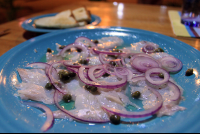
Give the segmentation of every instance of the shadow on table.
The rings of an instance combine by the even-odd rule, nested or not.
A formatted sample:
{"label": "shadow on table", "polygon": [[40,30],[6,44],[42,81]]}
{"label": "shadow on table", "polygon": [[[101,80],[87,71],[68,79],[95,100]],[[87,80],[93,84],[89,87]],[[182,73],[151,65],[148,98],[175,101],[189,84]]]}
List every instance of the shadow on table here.
{"label": "shadow on table", "polygon": [[23,33],[23,37],[27,40],[28,40],[35,37],[45,34],[46,33],[40,33],[34,32],[26,31]]}

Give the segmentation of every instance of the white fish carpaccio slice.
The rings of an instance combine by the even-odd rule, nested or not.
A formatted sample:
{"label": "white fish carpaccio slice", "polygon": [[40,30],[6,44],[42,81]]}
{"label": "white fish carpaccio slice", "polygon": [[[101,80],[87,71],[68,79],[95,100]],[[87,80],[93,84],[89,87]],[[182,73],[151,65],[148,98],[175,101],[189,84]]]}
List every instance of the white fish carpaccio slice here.
{"label": "white fish carpaccio slice", "polygon": [[[74,120],[72,118],[60,110],[55,110],[57,111],[53,111],[53,114],[54,118],[61,119],[69,119],[70,121]],[[38,116],[46,116],[46,113],[43,113]]]}
{"label": "white fish carpaccio slice", "polygon": [[169,56],[173,56],[174,58],[174,56],[164,52],[160,52],[156,53],[148,54],[151,56],[155,59],[157,60],[164,57]]}
{"label": "white fish carpaccio slice", "polygon": [[109,117],[108,117],[107,113],[105,113],[102,108],[101,110],[101,106],[96,96],[91,94],[92,93],[86,92],[84,94],[80,94],[76,97],[75,104],[75,108],[77,109],[71,110],[71,114],[72,113],[77,116],[84,119],[95,120],[108,120]]}
{"label": "white fish carpaccio slice", "polygon": [[118,95],[121,101],[126,105],[131,105],[137,108],[137,109],[141,109],[139,106],[129,100],[128,96],[127,96],[123,93],[121,92],[117,92]]}
{"label": "white fish carpaccio slice", "polygon": [[[163,99],[163,105],[161,109],[156,113],[158,115],[156,116],[172,115],[176,112],[181,110],[185,110],[185,108],[181,106],[178,105],[182,98],[183,98],[182,95],[183,90],[179,85],[179,87],[181,91],[181,96],[179,100],[175,101],[175,102],[170,100],[170,97],[174,95],[173,91],[167,86],[164,87],[160,89],[157,89],[157,90],[161,95]],[[140,91],[141,95],[139,99],[142,100],[143,107],[144,109],[148,109],[155,105],[157,102],[156,96],[149,90],[147,86],[145,81],[139,81],[134,83],[133,82],[130,86],[131,90],[132,93],[136,91]]]}
{"label": "white fish carpaccio slice", "polygon": [[58,55],[51,53],[47,52],[46,55],[46,57],[47,63],[51,64],[49,63],[53,63],[57,61],[62,60],[62,57],[59,55]]}
{"label": "white fish carpaccio slice", "polygon": [[[44,70],[42,69],[18,69],[18,72],[21,78],[22,82],[15,85],[18,90],[18,95],[16,95],[22,97],[20,98],[26,100],[30,99],[31,100],[38,101],[42,102],[46,104],[54,104],[53,98],[54,92],[54,90],[47,90],[44,88],[47,82],[48,84],[49,80],[46,75]],[[63,95],[61,93],[59,96],[59,101],[61,100]]]}
{"label": "white fish carpaccio slice", "polygon": [[117,46],[121,46],[123,43],[124,42],[121,38],[113,36],[114,37],[104,37],[100,39],[98,39],[98,41],[97,48],[102,50],[115,48]]}
{"label": "white fish carpaccio slice", "polygon": [[75,78],[76,79],[71,80],[70,82],[65,84],[64,87],[68,92],[70,94],[71,94],[73,102],[74,101],[75,101],[77,96],[80,94],[85,94],[85,92],[87,92],[84,88],[85,84],[80,81],[77,75]]}
{"label": "white fish carpaccio slice", "polygon": [[[113,75],[111,75],[107,77],[101,77],[97,79],[100,81],[112,82],[116,82],[119,81],[117,77]],[[110,89],[104,88],[102,88],[98,87],[98,91],[100,92],[105,91],[106,92],[110,91]],[[113,90],[119,92],[126,88],[126,84],[125,86],[118,88],[116,88]]]}
{"label": "white fish carpaccio slice", "polygon": [[141,53],[142,52],[142,48],[147,44],[154,44],[155,46],[159,46],[158,45],[152,42],[144,41],[139,41],[141,42],[133,43],[132,42],[131,47],[125,47],[121,50],[124,52],[131,53]]}
{"label": "white fish carpaccio slice", "polygon": [[46,75],[44,70],[42,69],[22,69],[21,68],[17,69],[17,70],[21,78],[22,82],[31,83],[42,86],[44,87],[46,84],[47,82],[48,84],[49,80]]}
{"label": "white fish carpaccio slice", "polygon": [[[50,90],[50,91],[43,88],[45,87],[31,83],[27,83],[23,82],[18,84],[17,83],[16,88],[20,89],[18,91],[18,95],[19,95],[21,99],[26,100],[31,100],[38,101],[42,102],[46,104],[54,104],[54,102],[53,98],[55,90]],[[63,95],[60,93],[58,98],[60,98],[57,100],[61,101]]]}

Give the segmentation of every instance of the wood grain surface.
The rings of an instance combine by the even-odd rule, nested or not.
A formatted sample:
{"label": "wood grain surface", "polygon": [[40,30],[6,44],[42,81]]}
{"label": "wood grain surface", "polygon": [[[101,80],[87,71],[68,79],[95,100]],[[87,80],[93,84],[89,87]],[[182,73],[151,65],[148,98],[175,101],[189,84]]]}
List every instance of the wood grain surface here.
{"label": "wood grain surface", "polygon": [[127,27],[141,29],[155,32],[169,36],[184,42],[200,51],[200,38],[178,37],[173,33],[172,29],[168,15],[168,10],[181,10],[181,8],[153,5],[146,5],[138,4],[122,3],[104,2],[84,1],[80,2],[68,4],[49,10],[47,10],[26,16],[16,20],[5,23],[0,25],[0,32],[6,29],[10,29],[10,33],[0,37],[0,56],[12,48],[21,43],[27,40],[37,36],[41,35],[41,33],[30,32],[25,30],[21,27],[22,22],[27,19],[40,15],[51,13],[60,12],[64,10],[76,8],[85,5],[89,11],[90,10],[92,14],[99,16],[101,19],[101,23],[97,26],[114,26]]}

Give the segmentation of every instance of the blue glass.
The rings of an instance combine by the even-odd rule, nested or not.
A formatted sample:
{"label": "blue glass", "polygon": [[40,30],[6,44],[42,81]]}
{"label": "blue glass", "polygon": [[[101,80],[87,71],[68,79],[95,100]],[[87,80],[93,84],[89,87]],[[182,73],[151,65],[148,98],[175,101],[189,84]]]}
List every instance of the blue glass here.
{"label": "blue glass", "polygon": [[184,0],[183,3],[182,10],[181,19],[181,23],[189,26],[195,27],[199,27],[200,25],[200,0]]}
{"label": "blue glass", "polygon": [[191,21],[186,20],[182,19],[181,18],[181,23],[188,26],[195,27],[200,27],[200,22],[194,21],[191,20]]}

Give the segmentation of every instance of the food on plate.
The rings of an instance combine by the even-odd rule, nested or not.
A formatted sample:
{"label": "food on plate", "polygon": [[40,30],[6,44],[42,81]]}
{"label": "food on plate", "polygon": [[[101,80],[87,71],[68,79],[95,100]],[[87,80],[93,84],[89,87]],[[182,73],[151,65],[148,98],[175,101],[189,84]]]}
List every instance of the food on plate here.
{"label": "food on plate", "polygon": [[72,13],[75,19],[79,22],[85,22],[89,23],[91,20],[91,16],[90,18],[91,15],[89,11],[84,7],[82,7],[72,10]]}
{"label": "food on plate", "polygon": [[59,13],[54,16],[40,18],[35,20],[34,23],[36,27],[41,28],[67,28],[80,26],[84,26],[88,24],[91,20],[91,16],[90,12],[85,8],[87,7],[80,7],[73,10],[68,9],[68,10],[63,11]]}
{"label": "food on plate", "polygon": [[[172,55],[165,52],[159,45],[152,42],[144,41],[133,43],[128,47],[122,48],[124,41],[118,37],[111,36],[92,40],[85,37],[78,37],[72,44],[55,44],[56,48],[56,51],[50,51],[47,47],[46,58],[46,62],[40,62],[30,63],[24,68],[18,68],[18,72],[21,78],[22,82],[16,85],[18,96],[24,100],[32,100],[26,104],[27,101],[23,104],[43,108],[47,111],[41,115],[43,116],[47,116],[48,120],[43,124],[42,131],[48,130],[53,124],[53,118],[61,118],[79,121],[89,123],[105,123],[110,122],[116,125],[120,123],[124,118],[138,118],[150,116],[155,114],[159,117],[166,115],[170,116],[176,112],[181,110],[185,110],[185,108],[179,105],[183,97],[183,89],[173,79],[170,74],[178,73],[182,69],[183,65],[181,61]],[[74,108],[70,110],[65,109],[62,105],[66,103],[74,103]],[[48,110],[44,104],[55,105],[59,110],[54,111]],[[143,105],[141,107],[135,104],[135,101],[141,100]],[[133,108],[130,110],[126,109],[129,105]],[[45,103],[41,105],[39,102]]]}
{"label": "food on plate", "polygon": [[136,91],[132,93],[132,97],[135,98],[139,98],[141,94],[139,91]]}
{"label": "food on plate", "polygon": [[185,75],[187,76],[191,76],[193,73],[193,68],[190,68],[186,70]]}

